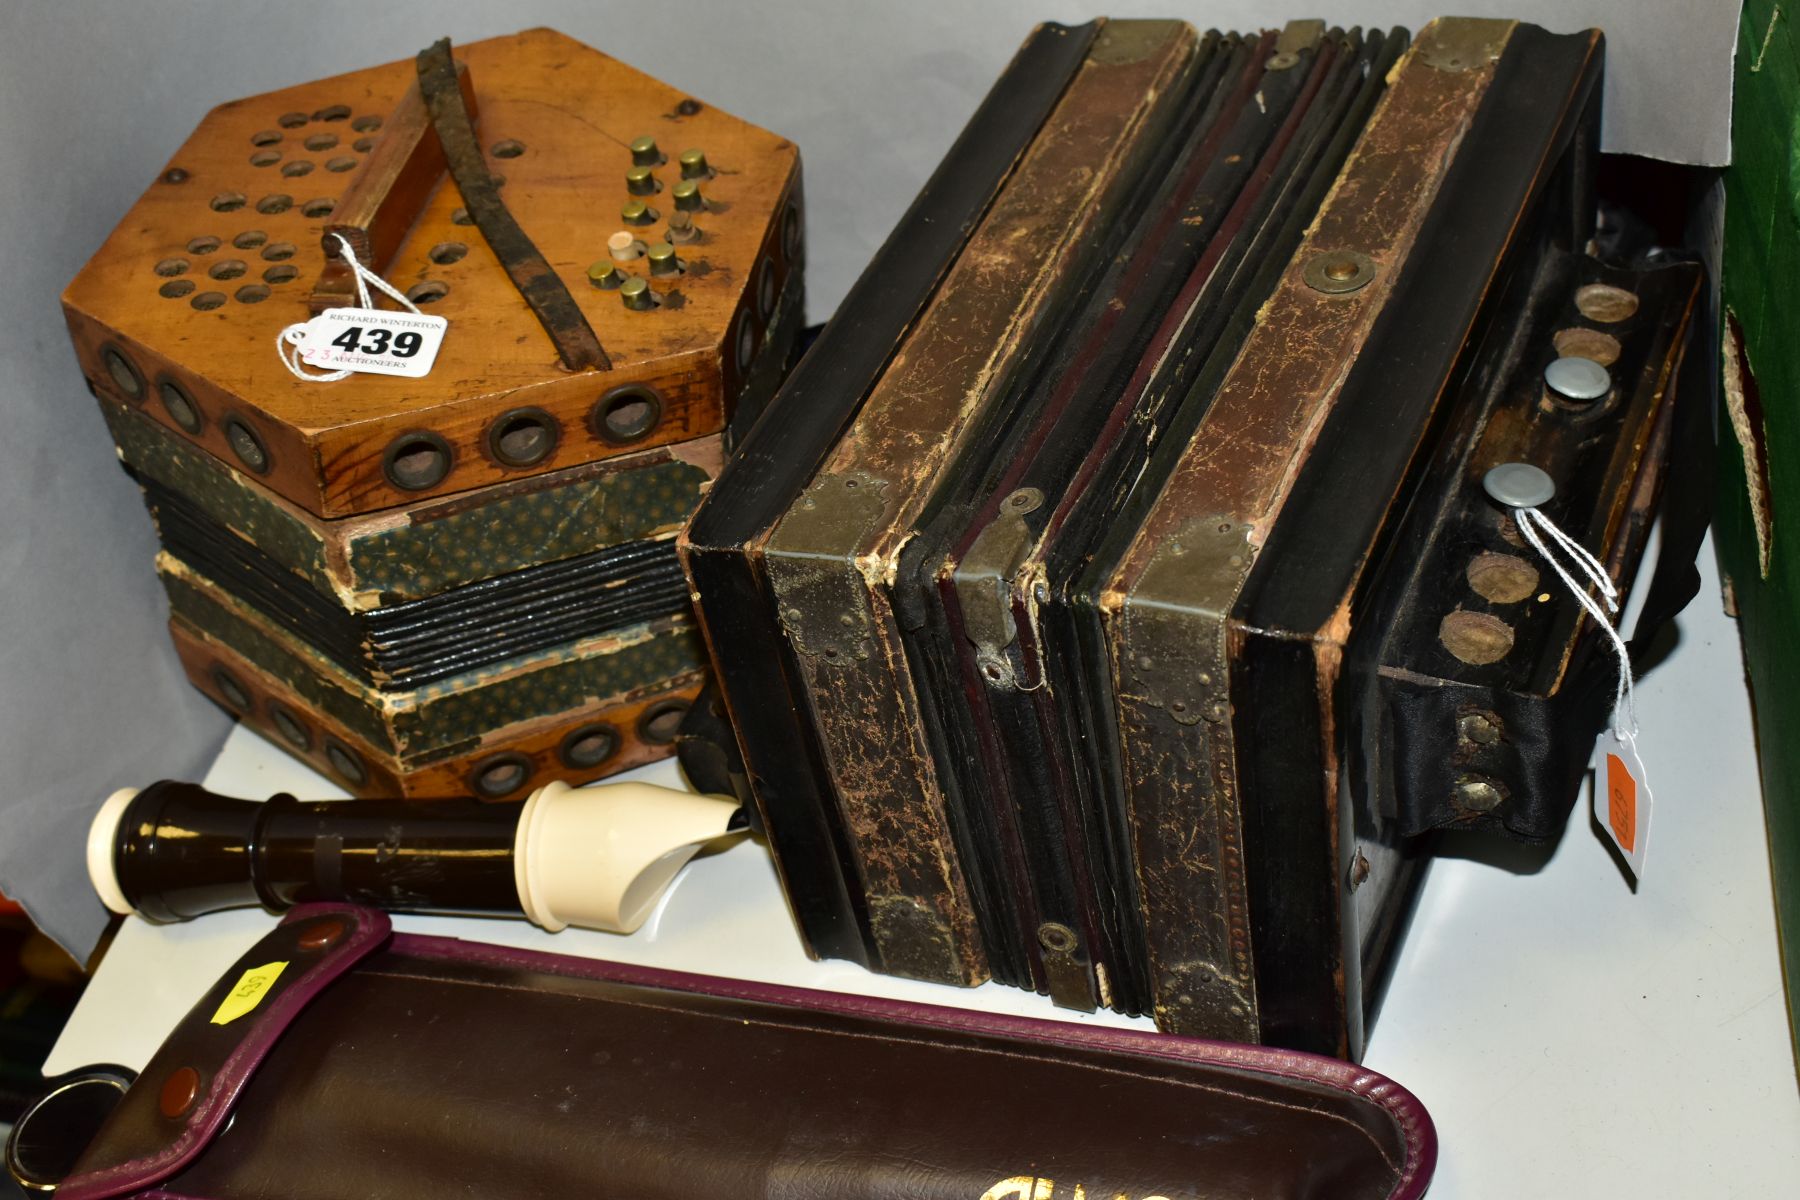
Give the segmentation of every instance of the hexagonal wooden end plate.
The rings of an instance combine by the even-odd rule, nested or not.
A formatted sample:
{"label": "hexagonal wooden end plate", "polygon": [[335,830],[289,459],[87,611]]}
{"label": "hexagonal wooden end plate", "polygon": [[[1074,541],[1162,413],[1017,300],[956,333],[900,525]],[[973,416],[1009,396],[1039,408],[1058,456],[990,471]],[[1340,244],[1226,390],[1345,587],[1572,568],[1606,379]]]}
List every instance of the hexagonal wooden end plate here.
{"label": "hexagonal wooden end plate", "polygon": [[[536,30],[455,48],[476,100],[476,131],[506,206],[577,303],[611,359],[612,370],[564,370],[553,343],[465,212],[462,195],[446,173],[419,190],[419,211],[381,274],[451,324],[433,370],[422,380],[361,373],[331,384],[296,380],[278,360],[275,341],[285,326],[309,318],[308,300],[326,262],[321,234],[418,77],[412,59],[226,104],[211,112],[64,293],[65,313],[83,370],[101,400],[137,408],[299,506],[325,518],[367,512],[720,431],[758,353],[777,299],[801,264],[800,170],[797,147],[554,31]],[[653,275],[650,257],[614,258],[608,240],[625,230],[646,247],[673,242],[679,271]],[[703,208],[678,210],[674,198],[688,149],[705,154],[697,183]],[[633,276],[648,280],[654,307],[628,308],[616,284]],[[646,135],[657,143],[647,183],[626,177],[647,155],[632,144]],[[626,225],[621,213],[634,200],[655,211],[651,224]],[[671,216],[680,210],[692,219],[669,239]]]}

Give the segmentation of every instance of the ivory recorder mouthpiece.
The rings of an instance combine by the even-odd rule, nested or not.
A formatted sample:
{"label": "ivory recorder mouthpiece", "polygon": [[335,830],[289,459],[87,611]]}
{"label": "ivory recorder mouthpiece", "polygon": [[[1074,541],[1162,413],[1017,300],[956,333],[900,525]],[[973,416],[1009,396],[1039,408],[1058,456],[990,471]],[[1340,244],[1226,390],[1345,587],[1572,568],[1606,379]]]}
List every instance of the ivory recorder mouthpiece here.
{"label": "ivory recorder mouthpiece", "polygon": [[635,783],[610,783],[578,789],[556,782],[535,791],[523,806],[497,805],[471,799],[300,801],[284,793],[259,802],[220,796],[192,784],[164,780],[141,790],[123,789],[106,798],[89,827],[86,858],[92,885],[109,910],[162,922],[181,921],[213,911],[258,905],[278,911],[306,901],[341,900],[393,910],[523,917],[553,932],[569,925],[625,933],[638,929],[684,864],[709,843],[746,831],[747,823],[737,800]]}

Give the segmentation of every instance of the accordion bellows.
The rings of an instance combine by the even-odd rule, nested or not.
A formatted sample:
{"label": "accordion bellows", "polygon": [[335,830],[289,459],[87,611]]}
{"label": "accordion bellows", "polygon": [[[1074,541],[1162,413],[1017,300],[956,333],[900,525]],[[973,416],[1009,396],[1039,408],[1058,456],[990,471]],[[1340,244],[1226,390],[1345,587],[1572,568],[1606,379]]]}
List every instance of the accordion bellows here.
{"label": "accordion bellows", "polygon": [[[1420,32],[1335,30],[1310,21],[1261,35],[1200,35],[1177,21],[1107,21],[1035,32],[706,500],[680,544],[745,763],[791,902],[814,951],[911,977],[971,985],[990,978],[1047,993],[1067,1007],[1149,1013],[1167,1030],[1353,1055],[1426,859],[1411,835],[1449,825],[1527,835],[1575,789],[1612,680],[1597,631],[1480,488],[1488,467],[1530,461],[1558,481],[1546,511],[1628,584],[1653,515],[1683,337],[1700,281],[1692,264],[1612,264],[1591,256],[1601,36],[1458,18]],[[1606,367],[1605,394],[1571,399],[1545,387],[1545,366],[1562,356]]]}
{"label": "accordion bellows", "polygon": [[[557,33],[537,30],[456,48],[454,82],[475,124],[474,175],[431,112],[446,99],[413,62],[394,63],[216,108],[67,290],[63,302],[77,353],[127,469],[140,485],[163,544],[159,560],[177,652],[195,686],[356,794],[520,799],[551,778],[579,782],[667,755],[706,666],[673,540],[718,473],[736,429],[749,425],[786,368],[803,314],[800,166],[795,146]],[[361,373],[329,384],[292,379],[275,356],[281,329],[347,299],[327,231],[361,244],[371,266],[450,327],[433,370],[419,380]],[[566,352],[571,320],[604,348],[596,362],[571,370]],[[549,293],[561,293],[563,317],[543,318]]]}

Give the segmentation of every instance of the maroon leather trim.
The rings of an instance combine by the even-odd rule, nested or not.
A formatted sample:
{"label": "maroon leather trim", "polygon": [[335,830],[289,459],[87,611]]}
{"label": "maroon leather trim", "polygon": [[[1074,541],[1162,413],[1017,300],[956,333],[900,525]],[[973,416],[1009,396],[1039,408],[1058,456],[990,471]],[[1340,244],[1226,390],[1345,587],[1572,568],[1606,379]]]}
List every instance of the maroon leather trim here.
{"label": "maroon leather trim", "polygon": [[1196,1063],[1328,1087],[1370,1101],[1388,1112],[1404,1134],[1408,1159],[1397,1167],[1400,1178],[1390,1200],[1416,1200],[1424,1195],[1434,1172],[1438,1150],[1435,1126],[1421,1102],[1400,1084],[1356,1064],[1305,1052],[1060,1021],[992,1014],[962,1009],[761,983],[476,943],[453,938],[403,933],[393,935],[393,949],[399,953],[637,985],[813,1011],[851,1015],[918,1027],[1013,1037],[1046,1045],[1105,1050],[1150,1058]]}
{"label": "maroon leather trim", "polygon": [[[390,939],[392,925],[384,912],[345,904],[308,904],[295,907],[202,998],[152,1060],[108,1123],[109,1132],[120,1121],[138,1125],[136,1132],[160,1140],[171,1126],[180,1131],[153,1149],[115,1163],[91,1164],[84,1160],[56,1192],[60,1200],[96,1200],[142,1192],[190,1164],[226,1124],[234,1101],[290,1023],[323,989]],[[209,1018],[243,970],[273,954],[287,954],[290,965],[257,1010],[242,1018],[241,1036],[218,1065],[202,1062],[182,1035],[212,1029]],[[205,1090],[176,1126],[155,1111],[160,1083],[173,1069],[198,1065]],[[309,924],[325,916],[343,921],[346,928],[339,940],[320,951],[306,951],[294,946],[293,926]]]}

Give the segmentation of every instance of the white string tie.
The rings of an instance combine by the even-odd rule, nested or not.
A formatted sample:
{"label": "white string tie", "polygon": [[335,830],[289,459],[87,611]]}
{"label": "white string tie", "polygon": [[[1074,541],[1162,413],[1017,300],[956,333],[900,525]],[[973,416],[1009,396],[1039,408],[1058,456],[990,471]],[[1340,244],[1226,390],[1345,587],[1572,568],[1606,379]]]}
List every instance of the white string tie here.
{"label": "white string tie", "polygon": [[[1614,706],[1611,720],[1613,732],[1623,740],[1633,740],[1638,732],[1629,652],[1612,616],[1619,608],[1619,592],[1598,558],[1559,528],[1537,508],[1533,507],[1513,507],[1512,514],[1520,534],[1549,564],[1572,594],[1608,637],[1619,664]],[[1567,556],[1587,584],[1580,583],[1546,543],[1545,537]],[[1591,585],[1600,594],[1597,601],[1586,586]]]}
{"label": "white string tie", "polygon": [[[341,255],[353,272],[360,309],[374,309],[369,289],[370,284],[414,314],[422,315],[421,310],[401,292],[359,261],[347,240],[334,232],[327,237],[337,242]],[[354,372],[348,369],[317,373],[308,370],[301,359],[299,347],[306,341],[307,321],[288,325],[277,335],[276,344],[278,355],[291,374],[300,379],[313,382],[331,382],[345,378]]]}

